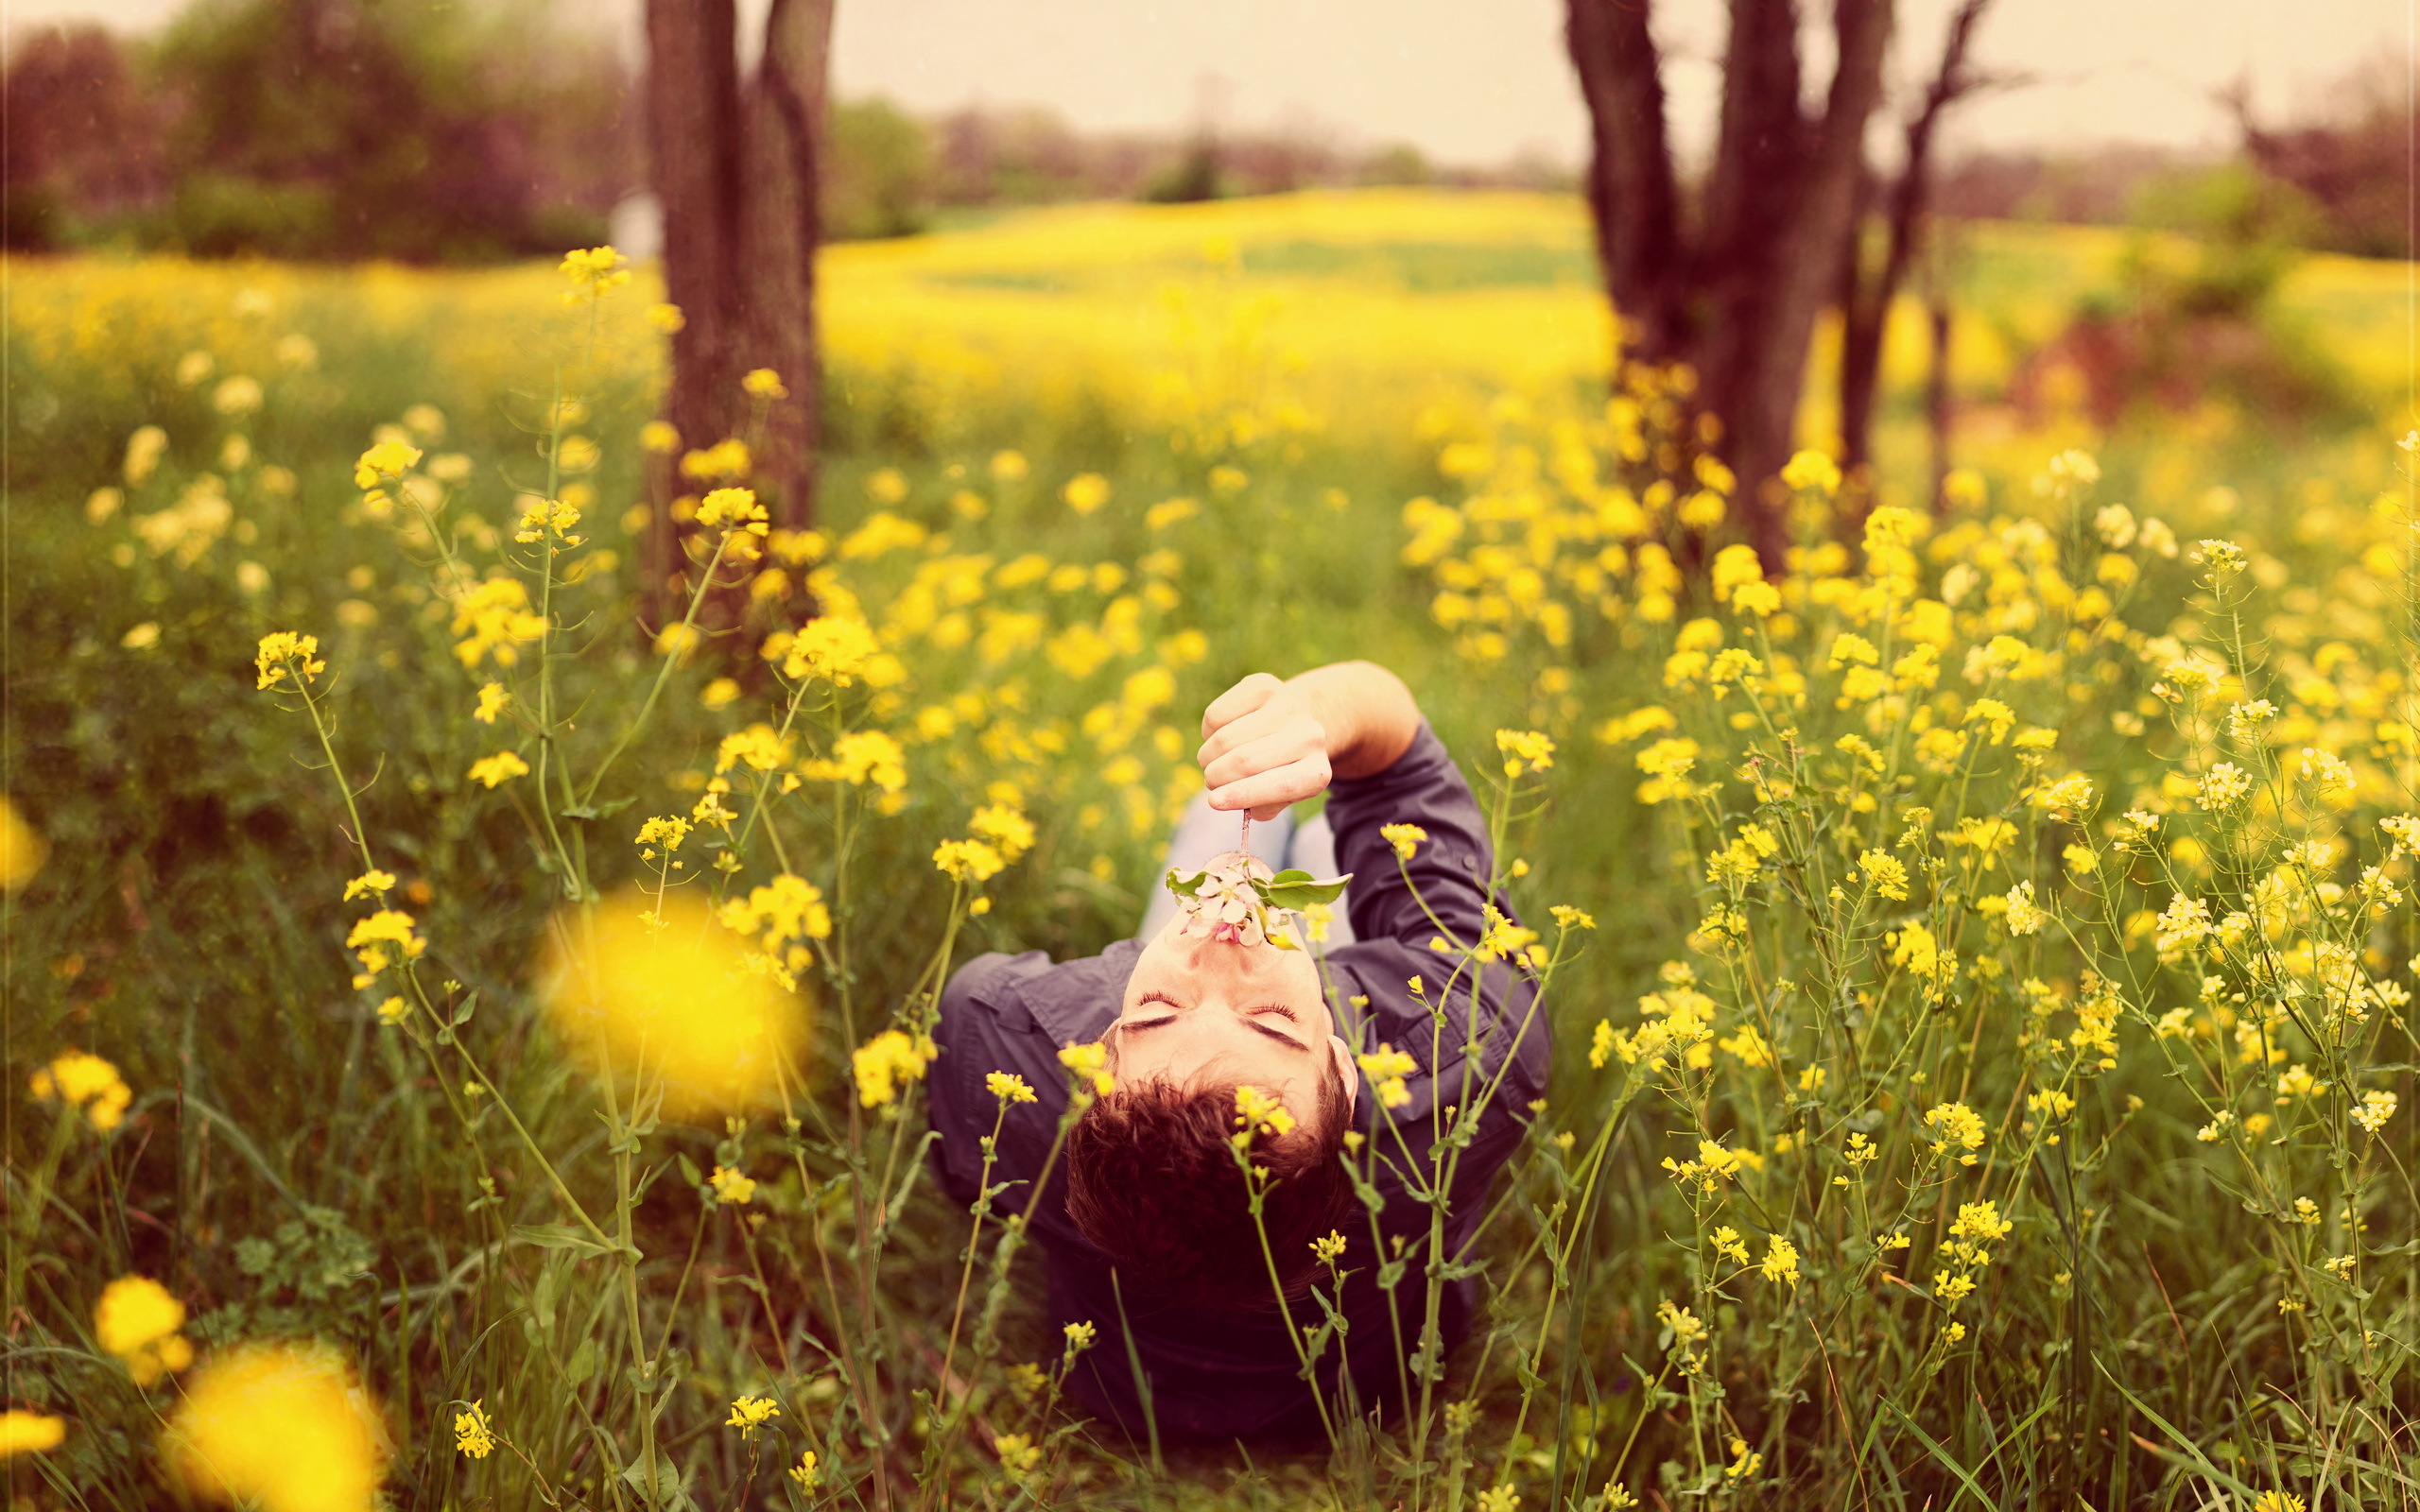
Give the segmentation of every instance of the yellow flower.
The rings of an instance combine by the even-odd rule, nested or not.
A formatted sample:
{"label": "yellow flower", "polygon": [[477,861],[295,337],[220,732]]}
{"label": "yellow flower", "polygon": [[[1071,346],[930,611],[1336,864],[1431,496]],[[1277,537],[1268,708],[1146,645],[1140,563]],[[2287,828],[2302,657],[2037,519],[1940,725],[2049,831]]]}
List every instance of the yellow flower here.
{"label": "yellow flower", "polygon": [[646,819],[637,834],[635,843],[643,847],[661,845],[666,852],[676,851],[693,830],[691,821],[676,816],[661,816]]}
{"label": "yellow flower", "polygon": [[[680,450],[681,438],[679,430],[667,421],[658,420],[646,422],[640,429],[640,444],[644,450],[653,455],[667,455]],[[661,305],[655,308],[677,310],[674,306]]]}
{"label": "yellow flower", "polygon": [[13,892],[31,881],[47,859],[49,847],[43,835],[22,816],[16,807],[4,796],[0,796],[0,893]]}
{"label": "yellow flower", "polygon": [[470,1402],[465,1411],[457,1414],[453,1424],[458,1452],[474,1459],[484,1459],[494,1451],[496,1440],[483,1408],[483,1399]]}
{"label": "yellow flower", "polygon": [[104,1351],[124,1361],[139,1385],[148,1385],[166,1369],[181,1368],[191,1360],[190,1346],[177,1336],[186,1318],[186,1309],[159,1283],[140,1275],[128,1275],[112,1281],[97,1299],[95,1310],[95,1338]]}
{"label": "yellow flower", "polygon": [[469,780],[482,782],[488,789],[493,789],[504,782],[529,772],[530,768],[518,754],[505,750],[475,762],[466,774]]}
{"label": "yellow flower", "polygon": [[997,850],[1005,863],[1012,864],[1034,845],[1037,833],[1030,820],[1015,808],[999,804],[990,804],[977,809],[968,826],[975,836],[987,842]]}
{"label": "yellow flower", "polygon": [[265,1512],[368,1512],[383,1478],[385,1455],[378,1412],[345,1364],[331,1351],[278,1345],[244,1347],[214,1360],[192,1385],[163,1436],[163,1446],[179,1478],[191,1490],[212,1499],[251,1504]]}
{"label": "yellow flower", "polygon": [[596,298],[609,290],[628,284],[631,276],[627,267],[628,260],[610,246],[567,252],[559,267],[571,286],[564,294],[566,301],[574,301],[583,294]]}
{"label": "yellow flower", "polygon": [[742,379],[742,389],[752,397],[778,400],[788,397],[788,392],[775,369],[761,368],[747,372]]}
{"label": "yellow flower", "polygon": [[700,524],[710,528],[720,526],[763,537],[769,534],[769,517],[752,490],[726,486],[710,491],[697,508],[696,520]]}
{"label": "yellow flower", "polygon": [[1003,450],[994,454],[989,465],[989,471],[994,481],[1012,482],[1022,480],[1029,472],[1028,460],[1020,453],[1012,450]]}
{"label": "yellow flower", "polygon": [[903,1087],[920,1081],[937,1050],[930,1040],[916,1040],[899,1029],[887,1029],[852,1053],[852,1067],[860,1105],[867,1108],[887,1107],[894,1102]]}
{"label": "yellow flower", "polygon": [[1332,1263],[1343,1255],[1347,1246],[1347,1242],[1340,1233],[1332,1229],[1328,1235],[1310,1241],[1310,1247],[1316,1259],[1322,1263]]}
{"label": "yellow flower", "polygon": [[292,632],[273,632],[260,640],[256,656],[259,690],[268,690],[292,672],[299,685],[325,670],[325,662],[317,659],[318,644],[316,636]]}
{"label": "yellow flower", "polygon": [[1089,515],[1107,502],[1112,489],[1109,482],[1099,473],[1086,472],[1072,478],[1063,489],[1063,499],[1078,515]]}
{"label": "yellow flower", "polygon": [[409,1008],[406,1000],[398,995],[390,995],[379,1005],[376,1011],[382,1023],[392,1026],[402,1023],[409,1015]]}
{"label": "yellow flower", "polygon": [[29,1086],[37,1100],[56,1100],[82,1111],[93,1128],[105,1134],[121,1125],[132,1094],[114,1065],[101,1057],[78,1051],[68,1051],[54,1058],[47,1067],[34,1072]]}
{"label": "yellow flower", "polygon": [[825,615],[809,621],[786,645],[783,674],[790,679],[822,678],[837,687],[847,687],[867,671],[879,652],[879,644],[871,629],[859,618]]}
{"label": "yellow flower", "polygon": [[776,1402],[770,1398],[741,1397],[733,1402],[725,1426],[740,1428],[742,1439],[752,1438],[754,1433],[781,1414]]}
{"label": "yellow flower", "polygon": [[1297,1121],[1276,1097],[1249,1085],[1238,1085],[1235,1092],[1236,1109],[1236,1124],[1245,1132],[1237,1138],[1248,1140],[1253,1130],[1282,1139],[1297,1127]]}
{"label": "yellow flower", "polygon": [[366,895],[375,894],[382,895],[397,886],[397,877],[382,869],[373,868],[348,882],[343,894],[343,901],[350,902]]}
{"label": "yellow flower", "polygon": [[1785,466],[1780,477],[1785,486],[1795,491],[1819,493],[1828,498],[1837,493],[1842,479],[1839,465],[1828,455],[1813,450],[1802,450],[1794,455]]}
{"label": "yellow flower", "polygon": [[1796,1285],[1799,1279],[1799,1254],[1791,1241],[1777,1235],[1770,1237],[1768,1253],[1758,1266],[1767,1280]]}
{"label": "yellow flower", "polygon": [[995,1071],[987,1074],[985,1080],[986,1089],[1004,1105],[1036,1102],[1037,1095],[1029,1085],[1019,1074]]}
{"label": "yellow flower", "polygon": [[1519,1494],[1510,1486],[1500,1485],[1478,1492],[1477,1499],[1478,1512],[1517,1512],[1521,1500]]}
{"label": "yellow flower", "polygon": [[1498,729],[1495,732],[1495,743],[1499,752],[1505,757],[1504,771],[1507,778],[1517,778],[1527,771],[1543,771],[1553,766],[1554,742],[1541,731]]}
{"label": "yellow flower", "polygon": [[596,906],[593,927],[574,916],[547,936],[552,943],[538,988],[556,1030],[572,1047],[571,1062],[634,1087],[640,1077],[663,1092],[668,1116],[729,1115],[769,1099],[805,1028],[801,1004],[763,964],[768,958],[727,930],[708,927],[716,916],[707,902],[675,889],[661,900],[633,887]]}
{"label": "yellow flower", "polygon": [[1429,838],[1426,831],[1419,826],[1408,823],[1393,823],[1381,826],[1381,834],[1390,844],[1400,861],[1409,861],[1414,855],[1417,846]]}
{"label": "yellow flower", "polygon": [[2278,1490],[2273,1489],[2261,1492],[2253,1504],[2252,1512],[2307,1512],[2304,1498]]}
{"label": "yellow flower", "polygon": [[986,842],[973,839],[956,839],[942,841],[932,853],[936,868],[956,881],[980,883],[1001,871],[1006,864],[1000,853]]}
{"label": "yellow flower", "polygon": [[709,1182],[719,1201],[735,1205],[745,1205],[751,1203],[757,1183],[738,1171],[717,1164],[713,1169]]}
{"label": "yellow flower", "polygon": [[1031,1474],[1041,1464],[1042,1449],[1032,1444],[1028,1435],[1012,1434],[997,1435],[994,1440],[994,1452],[998,1455],[1003,1469],[1011,1480],[1018,1480]]}
{"label": "yellow flower", "polygon": [[[1963,1103],[1952,1102],[1939,1105],[1924,1113],[1922,1121],[1926,1127],[1935,1129],[1940,1137],[1929,1146],[1936,1156],[1946,1156],[1953,1147],[1970,1152],[1980,1148],[1986,1136],[1986,1127],[1981,1118]],[[1962,1164],[1976,1164],[1976,1157],[1970,1153],[1958,1157]]]}
{"label": "yellow flower", "polygon": [[377,442],[360,454],[356,463],[354,481],[357,487],[366,490],[377,487],[382,479],[395,479],[418,463],[424,455],[422,450],[401,440],[389,439]]}
{"label": "yellow flower", "polygon": [[818,1453],[811,1450],[803,1452],[798,1465],[791,1468],[786,1473],[803,1490],[811,1490],[821,1484]]}
{"label": "yellow flower", "polygon": [[1592,915],[1578,908],[1561,904],[1550,905],[1549,913],[1558,926],[1566,930],[1575,928],[1593,931],[1597,926]]}
{"label": "yellow flower", "polygon": [[1080,1080],[1089,1079],[1097,1095],[1109,1096],[1115,1089],[1115,1081],[1108,1070],[1108,1054],[1105,1046],[1098,1042],[1065,1046],[1057,1053],[1057,1059]]}
{"label": "yellow flower", "polygon": [[60,1418],[16,1409],[0,1412],[0,1464],[20,1454],[43,1452],[59,1447],[65,1437],[65,1420]]}

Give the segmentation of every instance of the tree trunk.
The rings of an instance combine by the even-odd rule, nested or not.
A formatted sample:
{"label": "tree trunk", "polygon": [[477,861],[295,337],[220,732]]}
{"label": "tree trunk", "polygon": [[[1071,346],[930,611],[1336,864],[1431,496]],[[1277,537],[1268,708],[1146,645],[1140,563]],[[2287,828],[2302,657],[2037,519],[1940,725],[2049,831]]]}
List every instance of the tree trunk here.
{"label": "tree trunk", "polygon": [[1835,0],[1837,60],[1823,114],[1809,121],[1799,109],[1801,75],[1796,0],[1732,0],[1720,140],[1706,185],[1701,229],[1692,240],[1680,225],[1657,60],[1644,0],[1568,0],[1566,38],[1591,114],[1595,150],[1587,185],[1609,288],[1634,355],[1651,361],[1686,361],[1698,372],[1697,403],[1721,423],[1718,450],[1737,477],[1737,516],[1770,572],[1780,572],[1789,540],[1786,503],[1772,481],[1789,455],[1812,326],[1840,276],[1838,258],[1864,170],[1862,134],[1881,94],[1881,66],[1893,22],[1893,0]]}
{"label": "tree trunk", "polygon": [[683,448],[702,448],[733,434],[740,414],[738,324],[743,301],[745,242],[742,214],[744,150],[739,106],[735,0],[648,0],[648,119],[654,184],[664,223],[663,263],[667,300],[682,309],[684,324],[671,337],[671,374],[665,417],[679,430]]}
{"label": "tree trunk", "polygon": [[1932,154],[1943,112],[1979,85],[1966,64],[1974,33],[1991,0],[1963,0],[1945,34],[1941,61],[1920,107],[1909,120],[1905,133],[1905,163],[1886,198],[1886,248],[1882,266],[1870,281],[1858,255],[1859,228],[1854,219],[1844,234],[1848,259],[1839,398],[1843,472],[1859,480],[1857,514],[1870,496],[1873,422],[1877,403],[1880,362],[1892,306],[1923,243],[1931,184]]}
{"label": "tree trunk", "polygon": [[1658,56],[1649,31],[1647,7],[1638,0],[1570,0],[1565,37],[1591,117],[1593,148],[1586,187],[1606,287],[1619,322],[1617,343],[1634,356],[1655,364],[1679,359],[1685,346],[1679,198],[1668,146]]}
{"label": "tree trunk", "polygon": [[826,137],[828,60],[834,0],[774,0],[767,23],[764,53],[748,101],[750,182],[742,315],[748,365],[773,369],[787,390],[768,410],[755,474],[779,524],[803,530],[812,523],[820,437],[821,368],[816,308],[816,258],[822,237],[819,189]]}

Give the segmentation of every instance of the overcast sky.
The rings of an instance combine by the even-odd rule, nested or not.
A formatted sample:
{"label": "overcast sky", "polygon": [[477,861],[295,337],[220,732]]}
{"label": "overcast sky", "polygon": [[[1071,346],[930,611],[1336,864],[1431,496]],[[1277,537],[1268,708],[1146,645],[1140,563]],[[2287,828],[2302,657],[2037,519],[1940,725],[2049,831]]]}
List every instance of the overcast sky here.
{"label": "overcast sky", "polygon": [[[970,105],[1047,105],[1080,128],[1166,130],[1190,126],[1207,108],[1225,128],[1313,127],[1348,143],[1409,142],[1443,162],[1494,163],[1526,150],[1576,165],[1584,152],[1585,120],[1560,41],[1562,0],[838,0],[834,75],[843,95],[883,94],[920,112]],[[2256,108],[2273,116],[2316,102],[2357,66],[2411,59],[2420,0],[1996,0],[1979,34],[1979,60],[2032,81],[1966,107],[1953,139],[1962,146],[2057,147],[2109,141],[2220,148],[2233,134],[2214,93],[2238,78],[2250,81]],[[1724,9],[1721,0],[1651,0],[1666,47],[1674,128],[1687,148],[1709,136]],[[89,17],[127,29],[151,28],[178,9],[180,0],[0,0],[0,29],[62,17]],[[1893,78],[1921,77],[1954,0],[1901,0]],[[636,52],[641,0],[558,0],[566,17],[614,30]],[[766,0],[739,0],[744,20],[761,15]]]}

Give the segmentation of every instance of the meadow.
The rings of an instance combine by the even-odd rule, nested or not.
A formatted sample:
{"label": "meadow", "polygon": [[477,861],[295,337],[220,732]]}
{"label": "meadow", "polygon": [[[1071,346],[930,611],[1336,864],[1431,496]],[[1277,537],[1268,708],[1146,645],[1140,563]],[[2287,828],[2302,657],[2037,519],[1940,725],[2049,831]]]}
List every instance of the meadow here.
{"label": "meadow", "polygon": [[[1926,501],[1917,312],[1893,325],[1876,511],[1837,520],[1840,478],[1810,454],[1789,475],[1803,546],[1771,584],[1730,535],[1732,479],[1696,455],[1672,373],[1618,372],[1580,207],[1542,197],[1380,191],[1165,208],[1077,207],[824,254],[834,447],[816,531],[758,530],[735,451],[649,432],[663,357],[648,273],[598,261],[466,273],[87,260],[9,265],[7,795],[8,945],[6,1475],[31,1505],[132,1508],[182,1494],[300,1506],[1421,1506],[2324,1507],[2420,1504],[2411,1078],[2415,803],[2409,299],[2404,267],[2308,257],[2279,286],[2274,318],[2355,396],[2352,421],[2292,423],[2220,394],[2098,424],[2053,374],[2028,406],[2006,398],[2027,358],[2137,265],[2191,248],[2066,227],[1961,228],[1958,471],[1944,515]],[[1557,1079],[1482,1234],[1483,1327],[1312,1455],[1132,1443],[1070,1413],[1057,1382],[1082,1342],[1045,1332],[1017,1229],[950,1207],[922,1177],[924,1038],[948,967],[986,949],[1088,953],[1133,929],[1193,774],[1196,711],[1237,677],[1357,655],[1402,671],[1492,808],[1517,929],[1440,945],[1442,962],[1512,958],[1543,983]],[[685,476],[680,581],[641,581],[650,476]],[[1820,351],[1806,440],[1826,443]]]}

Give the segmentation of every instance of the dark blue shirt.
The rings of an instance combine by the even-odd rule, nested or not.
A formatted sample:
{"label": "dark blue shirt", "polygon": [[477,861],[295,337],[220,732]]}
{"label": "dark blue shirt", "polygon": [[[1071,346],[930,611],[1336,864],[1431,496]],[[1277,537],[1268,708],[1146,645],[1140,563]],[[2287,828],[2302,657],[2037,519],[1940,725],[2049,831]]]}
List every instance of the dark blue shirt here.
{"label": "dark blue shirt", "polygon": [[[1446,1206],[1446,1255],[1457,1259],[1475,1234],[1494,1177],[1524,1135],[1531,1102],[1546,1094],[1550,1045],[1527,979],[1500,964],[1478,971],[1429,948],[1441,929],[1465,943],[1480,936],[1493,856],[1480,809],[1443,743],[1424,725],[1408,752],[1379,774],[1332,783],[1327,805],[1340,868],[1354,876],[1344,902],[1356,940],[1325,954],[1340,1035],[1362,1053],[1389,1044],[1418,1063],[1405,1079],[1411,1099],[1380,1121],[1378,1091],[1363,1074],[1352,1123],[1378,1154],[1373,1184],[1385,1199],[1378,1222],[1390,1255],[1399,1235],[1408,1265],[1391,1291],[1383,1287],[1367,1215],[1357,1210],[1344,1224],[1346,1338],[1321,1361],[1323,1394],[1334,1402],[1341,1362],[1365,1409],[1398,1405],[1425,1317],[1430,1211],[1406,1187],[1427,1183],[1434,1143],[1455,1125],[1451,1116],[1502,1070],[1504,1078],[1460,1155]],[[999,1107],[983,1083],[994,1070],[1021,1074],[1040,1099],[1008,1110],[993,1181],[1020,1181],[995,1206],[1026,1212],[1045,1251],[1052,1327],[1089,1320],[1099,1333],[1071,1383],[1085,1405],[1141,1435],[1144,1417],[1119,1321],[1121,1307],[1150,1389],[1152,1415],[1161,1436],[1317,1438],[1321,1418],[1278,1313],[1213,1313],[1121,1279],[1113,1292],[1110,1261],[1078,1232],[1064,1209],[1063,1162],[1037,1201],[1029,1194],[1066,1103],[1060,1048],[1098,1040],[1117,1016],[1142,942],[1126,939],[1089,958],[1053,965],[1043,952],[978,956],[955,974],[942,998],[930,1094],[941,1183],[957,1201],[971,1203],[978,1192],[980,1147]],[[1446,1284],[1439,1341],[1448,1349],[1467,1329],[1473,1299],[1467,1280]],[[1408,868],[1416,898],[1380,828],[1401,821],[1427,832]],[[1320,1321],[1320,1304],[1306,1297],[1291,1307],[1297,1326]]]}

